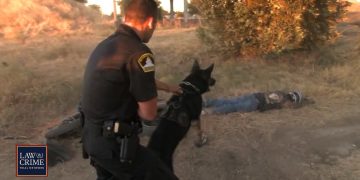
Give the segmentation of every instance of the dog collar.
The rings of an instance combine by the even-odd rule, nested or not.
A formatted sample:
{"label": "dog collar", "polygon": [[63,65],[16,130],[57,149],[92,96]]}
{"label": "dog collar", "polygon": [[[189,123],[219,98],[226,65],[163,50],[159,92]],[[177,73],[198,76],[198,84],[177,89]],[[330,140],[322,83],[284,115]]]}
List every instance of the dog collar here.
{"label": "dog collar", "polygon": [[199,88],[198,88],[194,85],[191,83],[187,81],[183,81],[179,84],[182,85],[184,85],[192,87],[197,93],[200,93],[201,92]]}

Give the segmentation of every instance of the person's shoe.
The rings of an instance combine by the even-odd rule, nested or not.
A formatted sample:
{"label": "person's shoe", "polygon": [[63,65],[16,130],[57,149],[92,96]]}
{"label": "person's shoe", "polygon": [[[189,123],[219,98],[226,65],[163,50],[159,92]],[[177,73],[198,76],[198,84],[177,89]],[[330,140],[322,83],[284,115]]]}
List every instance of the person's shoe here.
{"label": "person's shoe", "polygon": [[201,115],[209,115],[214,114],[213,109],[211,108],[203,108],[201,112]]}
{"label": "person's shoe", "polygon": [[296,104],[300,104],[302,102],[303,98],[303,96],[301,92],[299,91],[292,91],[288,93],[289,96],[291,101]]}

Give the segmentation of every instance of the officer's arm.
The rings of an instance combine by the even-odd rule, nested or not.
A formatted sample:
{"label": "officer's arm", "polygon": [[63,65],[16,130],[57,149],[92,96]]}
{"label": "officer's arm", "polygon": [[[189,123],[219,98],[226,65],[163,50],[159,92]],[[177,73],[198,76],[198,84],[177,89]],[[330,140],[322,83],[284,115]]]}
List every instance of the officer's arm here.
{"label": "officer's arm", "polygon": [[138,111],[138,115],[139,115],[141,119],[150,121],[155,120],[155,119],[157,115],[157,99],[156,97],[152,99],[147,101],[142,102],[138,102],[138,107],[139,105]]}
{"label": "officer's arm", "polygon": [[181,88],[178,86],[172,86],[165,83],[156,79],[155,82],[156,82],[156,86],[157,90],[161,90],[163,91],[172,93],[177,94],[181,94],[182,92]]}
{"label": "officer's arm", "polygon": [[148,121],[154,120],[157,114],[157,91],[155,77],[155,63],[152,54],[147,51],[143,52],[137,53],[129,64],[128,68],[130,84],[130,92],[138,103],[138,115],[144,120],[150,120]]}
{"label": "officer's arm", "polygon": [[160,90],[168,92],[170,88],[169,85],[156,79],[155,82],[156,82],[156,86],[157,90]]}

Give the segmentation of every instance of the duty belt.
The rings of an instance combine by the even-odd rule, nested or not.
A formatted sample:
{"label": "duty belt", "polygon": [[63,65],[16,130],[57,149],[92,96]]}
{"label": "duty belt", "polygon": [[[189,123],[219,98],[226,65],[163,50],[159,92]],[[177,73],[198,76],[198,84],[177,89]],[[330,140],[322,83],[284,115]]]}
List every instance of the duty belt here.
{"label": "duty belt", "polygon": [[129,137],[133,135],[136,135],[142,132],[142,127],[140,122],[136,122],[132,121],[128,123],[122,121],[118,121],[108,120],[106,122],[105,120],[102,129],[102,135],[105,137],[119,137],[117,136],[124,137]]}

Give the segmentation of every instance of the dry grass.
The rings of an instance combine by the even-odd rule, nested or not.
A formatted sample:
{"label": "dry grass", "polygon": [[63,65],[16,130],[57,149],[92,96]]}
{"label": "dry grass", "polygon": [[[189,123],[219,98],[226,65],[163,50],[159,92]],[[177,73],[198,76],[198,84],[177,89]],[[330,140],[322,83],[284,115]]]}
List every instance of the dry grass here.
{"label": "dry grass", "polygon": [[[0,125],[9,131],[9,134],[22,135],[30,135],[25,132],[20,130],[28,127],[33,128],[63,114],[67,114],[68,110],[74,110],[79,99],[83,69],[85,60],[96,43],[95,39],[88,40],[72,38],[70,39],[52,39],[52,43],[50,44],[44,42],[40,43],[35,42],[30,45],[12,44],[2,47],[1,54],[2,58],[0,64],[0,83],[2,88],[0,90]],[[23,126],[18,126],[18,130],[14,131],[15,126],[13,122],[22,122]]]}
{"label": "dry grass", "polygon": [[[346,25],[341,27],[341,32],[345,32],[336,42],[313,53],[297,52],[278,57],[270,57],[245,60],[241,60],[237,57],[226,57],[206,50],[196,37],[196,29],[162,30],[157,31],[153,39],[149,45],[155,54],[157,66],[157,77],[166,82],[175,84],[188,74],[194,59],[199,59],[203,67],[215,62],[214,76],[217,80],[217,84],[206,97],[215,97],[234,96],[256,91],[301,89],[304,94],[315,100],[317,104],[294,110],[284,109],[280,111],[273,111],[262,113],[236,113],[225,116],[204,116],[206,128],[210,136],[211,144],[203,149],[197,149],[192,146],[193,138],[185,138],[176,155],[176,171],[182,179],[235,179],[241,177],[245,179],[256,179],[257,174],[271,175],[275,179],[281,179],[276,177],[277,170],[265,164],[263,160],[256,156],[269,157],[258,153],[263,151],[266,155],[269,149],[277,148],[262,143],[276,141],[276,131],[289,124],[302,127],[317,127],[325,125],[333,121],[338,121],[351,114],[355,116],[359,114],[357,107],[360,94],[360,39],[358,35],[360,28]],[[104,28],[95,35],[85,35],[80,37],[73,37],[51,38],[44,41],[44,37],[29,41],[26,45],[7,41],[1,41],[0,46],[0,122],[0,136],[31,136],[37,139],[49,121],[66,115],[75,109],[80,97],[82,79],[85,63],[90,53],[99,41],[111,33],[112,28]],[[330,168],[333,175],[327,175],[329,167],[325,165],[307,172],[309,177],[321,177],[325,179],[331,176],[340,179],[350,179],[359,173],[356,168],[349,168],[358,162],[358,152],[354,156],[339,161],[339,166]],[[78,156],[76,160],[60,166],[62,170],[50,169],[52,178],[66,179],[70,176],[85,177],[94,176],[92,168]],[[13,162],[13,151],[7,149],[0,152],[10,154],[5,159],[7,163]],[[279,160],[272,161],[271,157],[266,162],[270,164]],[[13,177],[13,173],[7,173],[4,177]],[[195,132],[191,132],[188,137],[195,137]],[[34,138],[25,143],[35,143]],[[13,142],[6,142],[11,147]],[[251,171],[252,166],[256,172]]]}
{"label": "dry grass", "polygon": [[100,21],[100,14],[90,8],[86,8],[83,4],[77,3],[72,0],[65,0],[61,1],[53,0],[26,0],[6,1],[2,0],[0,3],[1,8],[0,13],[2,14],[0,24],[0,38],[11,39],[18,39],[22,41],[26,41],[29,38],[41,35],[45,35],[49,36],[71,34],[88,32],[88,33],[93,31],[93,24]]}
{"label": "dry grass", "polygon": [[[283,136],[276,134],[284,128],[293,127],[290,132],[303,128],[306,130],[313,127],[322,127],[334,122],[343,123],[350,115],[355,121],[359,118],[358,100],[360,93],[360,28],[353,19],[359,19],[360,13],[350,12],[345,23],[338,27],[342,34],[337,41],[312,53],[296,52],[282,56],[240,60],[236,57],[228,57],[208,51],[197,38],[196,29],[158,30],[149,45],[155,53],[157,65],[157,77],[164,81],[176,84],[189,72],[194,59],[199,59],[202,65],[216,64],[214,73],[217,83],[207,97],[235,96],[256,91],[300,89],[306,95],[315,100],[316,104],[294,110],[286,109],[261,113],[235,113],[224,116],[207,116],[203,117],[210,140],[210,145],[200,149],[193,147],[195,132],[191,131],[175,154],[175,169],[180,179],[287,179],[282,177],[284,170],[290,173],[295,170],[301,173],[285,177],[309,177],[304,179],[357,179],[359,175],[359,153],[355,150],[349,157],[340,159],[336,165],[316,164],[312,167],[294,166],[293,162],[303,162],[301,150],[306,149],[305,145],[297,149],[296,145],[303,142],[284,141],[295,146],[283,148],[279,139]],[[4,145],[0,152],[0,166],[4,171],[4,179],[14,179],[14,143],[32,144],[38,143],[50,122],[58,122],[63,117],[74,111],[80,97],[82,80],[85,63],[90,53],[97,43],[113,31],[111,25],[98,27],[95,34],[83,34],[79,37],[65,35],[60,37],[38,36],[23,43],[27,37],[53,26],[54,34],[69,30],[58,28],[74,22],[71,18],[63,21],[67,6],[65,2],[55,2],[61,4],[53,15],[62,23],[46,21],[42,15],[51,16],[47,14],[39,14],[37,19],[29,19],[19,16],[20,22],[11,17],[10,8],[2,8],[2,19],[7,18],[15,20],[0,21],[0,34],[3,22],[15,26],[30,24],[28,31],[14,33],[21,43],[4,40],[0,40],[0,142]],[[50,170],[50,179],[67,179],[71,176],[77,179],[86,177],[95,178],[94,170],[80,156],[80,146],[75,140],[73,146],[78,153],[76,159]],[[11,3],[0,0],[0,5],[3,3],[16,5],[20,8],[27,8],[31,1],[11,1]],[[31,139],[17,140],[2,140],[3,136],[27,136]],[[42,2],[44,6],[35,8],[49,8],[53,0],[32,0]],[[72,12],[71,16],[87,13],[80,9]],[[25,3],[22,7],[18,6],[20,2]],[[353,11],[360,9],[354,6]],[[286,167],[296,167],[291,170]],[[29,11],[36,14],[36,10]],[[160,94],[165,97],[169,94]]]}
{"label": "dry grass", "polygon": [[[335,44],[312,54],[297,53],[284,56],[279,59],[259,59],[251,61],[242,61],[235,57],[224,58],[220,55],[206,51],[197,38],[195,29],[182,29],[180,30],[159,30],[150,44],[156,56],[157,66],[157,77],[164,81],[175,84],[179,82],[189,72],[193,59],[199,59],[203,66],[216,62],[214,75],[217,80],[216,86],[208,96],[212,97],[233,96],[256,91],[300,89],[308,96],[318,99],[325,99],[334,98],[344,102],[360,95],[360,73],[359,52],[360,40],[356,41],[345,37],[339,41],[340,46]],[[0,90],[0,111],[1,127],[11,126],[9,122],[25,122],[31,125],[32,121],[39,122],[45,122],[49,119],[60,116],[70,110],[75,108],[80,95],[84,64],[89,54],[99,40],[112,31],[110,29],[99,32],[101,36],[88,36],[80,38],[71,37],[63,39],[53,38],[51,43],[35,41],[27,45],[13,44],[9,43],[1,48],[0,52],[2,57],[0,64],[0,82],[2,86]]]}

